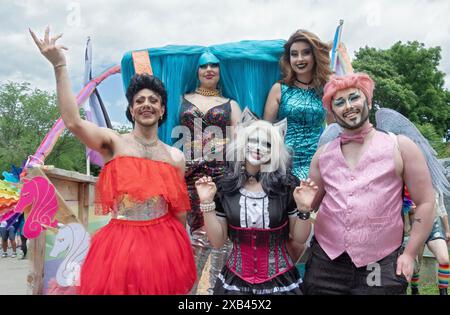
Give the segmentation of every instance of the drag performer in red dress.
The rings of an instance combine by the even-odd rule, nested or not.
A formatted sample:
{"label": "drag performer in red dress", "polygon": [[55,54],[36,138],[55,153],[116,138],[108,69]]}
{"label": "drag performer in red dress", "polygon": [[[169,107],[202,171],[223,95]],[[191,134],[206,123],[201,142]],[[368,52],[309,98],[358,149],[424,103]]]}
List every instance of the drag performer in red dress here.
{"label": "drag performer in red dress", "polygon": [[31,31],[31,35],[42,54],[50,61],[54,68],[57,85],[58,104],[65,126],[81,141],[92,149],[100,152],[106,163],[100,175],[96,189],[96,212],[102,214],[112,213],[112,220],[93,235],[89,251],[81,270],[79,294],[187,294],[192,288],[196,278],[196,269],[189,238],[185,229],[186,211],[191,208],[184,178],[185,160],[182,152],[165,144],[158,139],[158,125],[164,122],[166,115],[167,94],[162,83],[158,78],[145,74],[138,74],[133,77],[128,87],[126,94],[128,100],[127,117],[135,127],[131,133],[121,135],[110,129],[100,127],[80,117],[66,68],[66,60],[62,51],[65,47],[54,44],[61,35],[50,39],[48,27],[44,39],[40,39]]}

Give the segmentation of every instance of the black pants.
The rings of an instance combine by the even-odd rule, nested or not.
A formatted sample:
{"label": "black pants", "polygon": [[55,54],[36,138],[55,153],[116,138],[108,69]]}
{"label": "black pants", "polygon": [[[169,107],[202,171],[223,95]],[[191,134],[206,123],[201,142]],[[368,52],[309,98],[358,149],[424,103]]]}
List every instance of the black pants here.
{"label": "black pants", "polygon": [[396,275],[397,259],[402,252],[401,248],[396,250],[376,263],[363,267],[356,267],[351,260],[347,253],[344,253],[332,261],[320,246],[317,240],[313,239],[311,247],[311,255],[306,263],[305,270],[305,276],[302,289],[305,295],[393,295],[406,294],[408,283],[405,277]]}
{"label": "black pants", "polygon": [[27,253],[27,238],[25,236],[21,235],[20,234],[21,242],[21,249],[23,253],[23,257],[25,257]]}

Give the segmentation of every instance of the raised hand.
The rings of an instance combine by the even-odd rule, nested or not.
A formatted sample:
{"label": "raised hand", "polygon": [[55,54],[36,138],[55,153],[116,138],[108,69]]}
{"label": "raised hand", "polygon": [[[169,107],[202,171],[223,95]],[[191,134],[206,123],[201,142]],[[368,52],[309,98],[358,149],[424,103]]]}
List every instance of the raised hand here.
{"label": "raised hand", "polygon": [[40,51],[50,62],[55,68],[57,67],[66,65],[66,60],[64,55],[63,50],[69,50],[65,46],[59,45],[55,45],[57,40],[62,37],[62,33],[54,37],[50,38],[50,30],[48,26],[45,31],[44,39],[40,40],[30,28],[29,31],[33,39]]}
{"label": "raised hand", "polygon": [[296,187],[293,193],[294,198],[298,208],[304,210],[311,210],[311,205],[316,195],[318,190],[318,186],[312,181],[309,178],[305,181],[300,181],[300,186]]}
{"label": "raised hand", "polygon": [[217,188],[211,177],[204,176],[195,182],[195,186],[201,203],[209,203],[213,201],[217,190]]}

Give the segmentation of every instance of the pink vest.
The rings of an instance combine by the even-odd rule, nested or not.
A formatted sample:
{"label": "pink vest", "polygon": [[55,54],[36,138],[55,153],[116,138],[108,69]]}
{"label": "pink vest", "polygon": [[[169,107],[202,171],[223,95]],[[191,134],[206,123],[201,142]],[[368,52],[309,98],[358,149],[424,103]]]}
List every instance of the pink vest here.
{"label": "pink vest", "polygon": [[341,150],[339,138],[331,142],[319,158],[319,166],[325,190],[325,194],[319,210],[314,228],[314,234],[320,245],[332,260],[346,252],[358,268],[378,261],[391,253],[401,245],[403,229],[402,212],[402,198],[403,180],[395,173],[394,158],[394,140],[387,134],[377,131],[374,136],[368,148],[362,155],[355,169],[351,170],[347,165]]}

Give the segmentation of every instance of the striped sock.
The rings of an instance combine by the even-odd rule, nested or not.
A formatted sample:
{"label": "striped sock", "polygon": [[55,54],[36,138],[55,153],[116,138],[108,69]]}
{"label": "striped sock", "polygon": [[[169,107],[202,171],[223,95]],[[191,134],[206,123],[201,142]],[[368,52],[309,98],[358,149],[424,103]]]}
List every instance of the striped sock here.
{"label": "striped sock", "polygon": [[420,279],[419,273],[414,273],[412,276],[410,284],[411,288],[418,288],[419,284],[419,277]]}
{"label": "striped sock", "polygon": [[448,288],[449,284],[450,273],[450,269],[449,264],[444,264],[446,265],[439,264],[438,271],[438,286],[440,289],[443,288]]}

